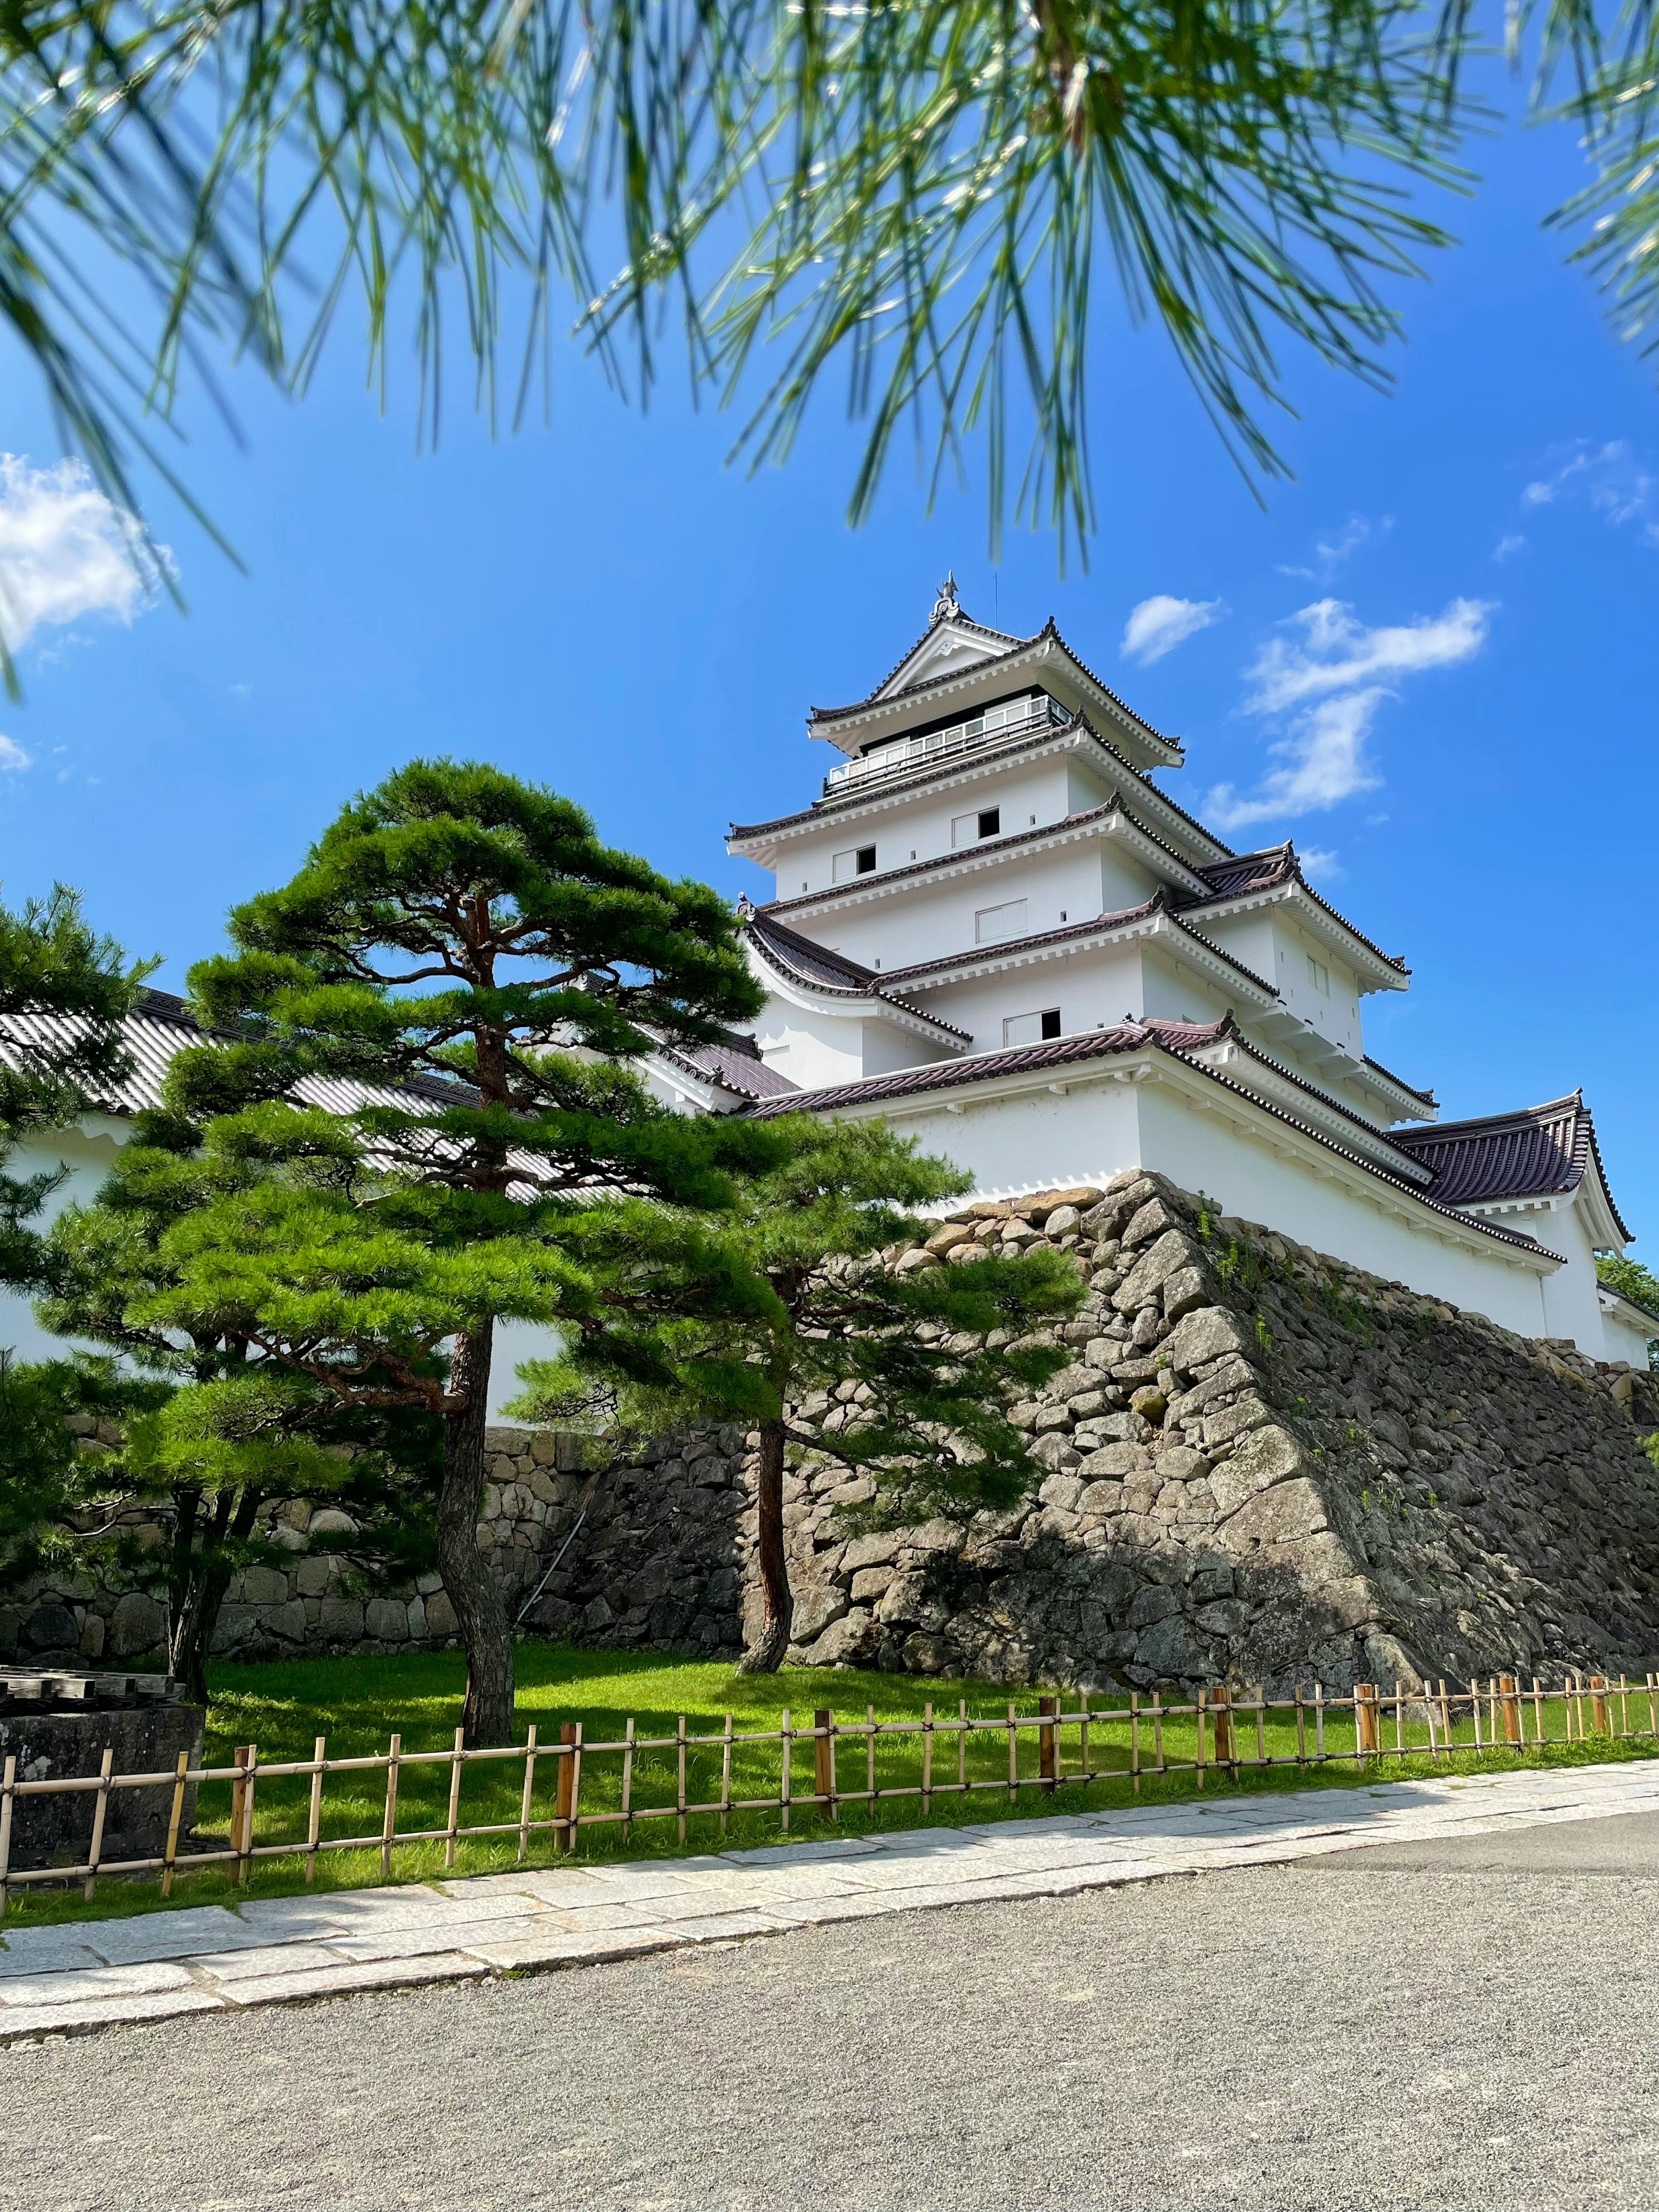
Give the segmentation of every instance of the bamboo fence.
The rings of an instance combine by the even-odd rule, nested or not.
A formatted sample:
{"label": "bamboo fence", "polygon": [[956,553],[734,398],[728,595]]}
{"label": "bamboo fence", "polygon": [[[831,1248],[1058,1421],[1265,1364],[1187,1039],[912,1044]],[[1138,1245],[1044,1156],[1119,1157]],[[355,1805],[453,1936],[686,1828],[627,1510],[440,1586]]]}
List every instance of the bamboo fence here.
{"label": "bamboo fence", "polygon": [[[842,1808],[915,1799],[925,1821],[936,1801],[985,1793],[1016,1804],[1022,1791],[1053,1792],[1064,1784],[1127,1781],[1137,1796],[1145,1777],[1190,1774],[1196,1784],[1293,1765],[1299,1772],[1424,1757],[1437,1765],[1466,1755],[1609,1741],[1659,1740],[1659,1673],[1642,1680],[1572,1675],[1554,1690],[1508,1674],[1450,1686],[1443,1680],[1412,1689],[1359,1683],[1344,1695],[1298,1686],[1290,1698],[1217,1685],[1183,1704],[1130,1692],[1127,1703],[1092,1705],[1088,1692],[1040,1696],[1036,1712],[970,1716],[964,1699],[953,1715],[925,1705],[921,1719],[843,1719],[822,1708],[803,1726],[785,1708],[777,1729],[738,1732],[729,1712],[718,1733],[690,1735],[682,1713],[673,1735],[641,1735],[631,1716],[616,1740],[586,1741],[580,1722],[562,1723],[556,1740],[541,1741],[534,1723],[522,1745],[469,1750],[459,1729],[448,1749],[406,1753],[395,1733],[386,1752],[331,1758],[319,1735],[310,1760],[262,1762],[256,1744],[238,1747],[231,1766],[191,1766],[182,1753],[173,1771],[115,1774],[108,1748],[95,1776],[19,1780],[15,1755],[6,1755],[0,1778],[0,1917],[15,1888],[79,1881],[88,1901],[100,1879],[156,1875],[167,1897],[179,1872],[227,1865],[243,1887],[256,1861],[301,1860],[308,1883],[325,1854],[378,1850],[382,1878],[392,1878],[397,1852],[441,1843],[449,1869],[464,1838],[515,1837],[517,1860],[526,1860],[534,1838],[550,1838],[555,1852],[574,1852],[581,1832],[672,1819],[682,1843],[691,1819],[716,1819],[723,1836],[733,1814],[775,1813],[784,1832],[799,1814],[836,1821]],[[14,1811],[20,1800],[95,1792],[88,1856],[82,1863],[13,1866]],[[171,1815],[161,1855],[117,1860],[102,1854],[109,1804],[115,1791],[171,1787]],[[375,1832],[325,1838],[322,1826],[327,1777],[383,1774],[384,1807]],[[298,1777],[309,1781],[305,1836],[254,1842],[255,1796],[261,1784]],[[517,1819],[462,1822],[462,1780],[469,1768],[521,1766]],[[441,1826],[398,1827],[399,1782],[411,1769],[447,1769],[447,1818]],[[223,1847],[201,1849],[179,1832],[188,1789],[229,1784],[229,1836]],[[671,1754],[676,1788],[672,1802],[638,1802],[635,1785],[641,1754]],[[776,1785],[761,1794],[739,1794],[733,1760],[776,1745]],[[619,1762],[617,1803],[600,1808],[581,1802],[599,1759]],[[698,1799],[688,1795],[688,1758],[706,1752],[719,1758],[719,1794]],[[915,1780],[878,1783],[878,1747],[908,1749]],[[800,1790],[795,1768],[810,1744],[812,1787]],[[969,1772],[1000,1737],[994,1772]],[[1268,1723],[1293,1749],[1269,1749]],[[1175,1738],[1191,1736],[1191,1756],[1176,1756]]]}

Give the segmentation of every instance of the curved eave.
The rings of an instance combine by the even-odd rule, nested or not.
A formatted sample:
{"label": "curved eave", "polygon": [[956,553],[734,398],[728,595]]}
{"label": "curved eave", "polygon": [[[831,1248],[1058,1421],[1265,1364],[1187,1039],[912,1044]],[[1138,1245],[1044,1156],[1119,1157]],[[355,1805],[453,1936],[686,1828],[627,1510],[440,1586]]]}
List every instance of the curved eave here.
{"label": "curved eave", "polygon": [[1147,759],[1136,766],[1180,766],[1184,757],[1181,744],[1152,728],[1077,658],[1050,623],[1036,636],[1004,653],[991,655],[966,667],[950,670],[884,696],[878,695],[845,708],[811,710],[808,719],[809,734],[827,739],[851,757],[870,742],[872,731],[890,725],[896,732],[920,702],[931,707],[958,691],[1057,665],[1062,666],[1073,688],[1122,731],[1133,748],[1144,750]]}
{"label": "curved eave", "polygon": [[1285,882],[1191,907],[1186,910],[1197,925],[1274,905],[1295,905],[1304,925],[1354,966],[1360,977],[1360,989],[1407,989],[1411,973],[1404,963],[1385,955],[1297,877]]}
{"label": "curved eave", "polygon": [[802,1010],[851,1020],[882,1020],[957,1054],[971,1046],[971,1036],[953,1025],[888,996],[884,991],[860,992],[855,987],[830,985],[805,977],[774,956],[757,933],[745,935],[761,981],[770,994]]}
{"label": "curved eave", "polygon": [[[1332,1137],[1303,1117],[1259,1096],[1226,1073],[1143,1032],[1128,1042],[1120,1031],[1058,1042],[1039,1062],[1029,1050],[978,1055],[938,1070],[929,1069],[804,1092],[788,1103],[788,1110],[851,1112],[890,1110],[900,1099],[921,1099],[949,1090],[959,1107],[1036,1090],[1060,1088],[1078,1080],[1140,1080],[1156,1070],[1179,1071],[1200,1082],[1218,1086],[1239,1106],[1267,1118],[1344,1164],[1348,1170],[1385,1187],[1404,1206],[1422,1208],[1449,1231],[1452,1226],[1505,1249],[1530,1270],[1553,1271],[1562,1264],[1562,1255],[1526,1236],[1445,1204]],[[754,1109],[756,1118],[769,1118],[782,1108],[772,1103]]]}
{"label": "curved eave", "polygon": [[1121,944],[1161,941],[1178,961],[1187,963],[1229,990],[1241,990],[1261,1009],[1280,1003],[1272,986],[1190,928],[1156,898],[1140,908],[1047,932],[893,971],[887,981],[892,990],[915,991],[942,988]]}
{"label": "curved eave", "polygon": [[1164,842],[1172,854],[1182,842],[1193,848],[1190,855],[1182,855],[1183,867],[1200,866],[1231,857],[1227,848],[1153,784],[1080,714],[1070,722],[1020,732],[1005,743],[994,741],[930,765],[925,762],[871,787],[862,787],[844,796],[819,799],[809,807],[763,823],[728,826],[726,853],[776,871],[782,848],[805,837],[817,837],[828,828],[849,830],[858,823],[902,808],[924,791],[933,794],[980,780],[1018,760],[1091,750],[1100,757],[1091,764],[1108,783],[1121,775],[1133,778],[1133,800],[1158,823]]}

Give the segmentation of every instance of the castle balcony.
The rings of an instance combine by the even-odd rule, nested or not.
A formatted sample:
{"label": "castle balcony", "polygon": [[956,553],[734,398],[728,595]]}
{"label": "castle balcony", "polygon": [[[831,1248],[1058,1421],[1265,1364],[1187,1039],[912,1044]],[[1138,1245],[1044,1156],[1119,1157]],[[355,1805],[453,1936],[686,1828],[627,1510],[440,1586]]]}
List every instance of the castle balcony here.
{"label": "castle balcony", "polygon": [[843,796],[922,765],[931,766],[942,759],[1024,729],[1066,726],[1074,717],[1048,695],[1040,692],[1000,702],[969,719],[948,727],[889,740],[830,771],[823,780],[823,796]]}

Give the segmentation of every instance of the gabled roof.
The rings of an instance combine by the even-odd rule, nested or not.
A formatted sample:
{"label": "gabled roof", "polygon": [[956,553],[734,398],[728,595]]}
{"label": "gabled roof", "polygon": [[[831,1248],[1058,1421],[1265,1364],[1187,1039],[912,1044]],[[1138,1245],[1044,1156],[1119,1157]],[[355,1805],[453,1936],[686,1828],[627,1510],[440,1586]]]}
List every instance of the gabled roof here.
{"label": "gabled roof", "polygon": [[1469,1206],[1507,1200],[1563,1194],[1577,1190],[1593,1164],[1613,1221],[1625,1242],[1632,1237],[1613,1205],[1599,1153],[1591,1115],[1579,1091],[1569,1097],[1520,1111],[1395,1133],[1395,1140],[1436,1170],[1435,1195],[1455,1206]]}
{"label": "gabled roof", "polygon": [[1292,842],[1289,841],[1280,847],[1200,866],[1194,872],[1212,884],[1210,897],[1197,903],[1206,907],[1218,907],[1273,890],[1292,889],[1311,902],[1337,929],[1399,977],[1407,977],[1412,972],[1402,957],[1387,955],[1309,884]]}
{"label": "gabled roof", "polygon": [[[1012,637],[970,621],[956,604],[953,592],[948,600],[942,592],[928,629],[878,685],[862,698],[841,707],[810,708],[807,727],[814,735],[831,735],[838,725],[902,701],[921,700],[935,689],[1028,657],[1046,659],[1048,648],[1056,648],[1084,682],[1112,704],[1127,723],[1174,763],[1180,761],[1181,743],[1158,732],[1110,689],[1066,642],[1051,616],[1038,632],[1028,637]],[[918,674],[914,681],[901,681],[908,670],[926,665],[931,647],[945,635],[975,647],[988,647],[967,664],[959,662],[932,676]]]}
{"label": "gabled roof", "polygon": [[874,1002],[958,1046],[972,1042],[969,1033],[890,995],[886,977],[786,927],[763,911],[750,915],[744,924],[744,936],[765,966],[812,996]]}

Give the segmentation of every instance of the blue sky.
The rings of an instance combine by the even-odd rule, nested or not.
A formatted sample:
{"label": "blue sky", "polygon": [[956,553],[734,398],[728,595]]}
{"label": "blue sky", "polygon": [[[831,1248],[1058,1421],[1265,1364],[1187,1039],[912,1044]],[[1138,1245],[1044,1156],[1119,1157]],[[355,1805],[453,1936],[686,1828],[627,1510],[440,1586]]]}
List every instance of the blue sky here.
{"label": "blue sky", "polygon": [[[1391,398],[1297,362],[1279,441],[1297,476],[1254,502],[1157,338],[1103,328],[1091,389],[1099,536],[1061,580],[1052,538],[1011,529],[994,568],[978,486],[944,492],[931,515],[902,453],[865,529],[842,521],[858,446],[830,391],[787,465],[753,480],[723,465],[732,418],[690,410],[670,375],[646,416],[623,409],[573,351],[556,354],[552,422],[490,442],[457,380],[435,458],[415,452],[412,377],[380,414],[344,333],[303,404],[233,378],[240,447],[197,405],[184,470],[248,566],[240,574],[163,498],[155,507],[190,608],[133,606],[74,523],[33,582],[42,616],[21,653],[27,702],[0,712],[0,871],[9,899],[65,878],[133,950],[167,955],[166,984],[216,943],[228,903],[289,873],[310,837],[352,791],[418,752],[486,756],[577,797],[611,839],[735,893],[757,879],[722,852],[723,828],[805,803],[826,765],[802,729],[806,707],[860,696],[919,633],[946,567],[976,617],[1030,631],[1052,612],[1082,656],[1155,724],[1185,738],[1190,765],[1166,785],[1243,849],[1295,836],[1335,903],[1415,971],[1408,996],[1366,1001],[1370,1048],[1456,1116],[1538,1102],[1584,1085],[1639,1255],[1659,1264],[1651,878],[1659,626],[1659,410],[1651,371],[1605,331],[1594,293],[1538,219],[1578,181],[1567,138],[1510,131],[1481,149],[1487,184],[1449,216],[1466,242],[1399,295],[1408,321]],[[62,486],[35,482],[60,456],[12,363],[3,445],[21,459],[0,484],[0,581],[30,512],[51,515]],[[56,622],[76,592],[118,609]],[[1122,645],[1136,608],[1141,654]]]}

